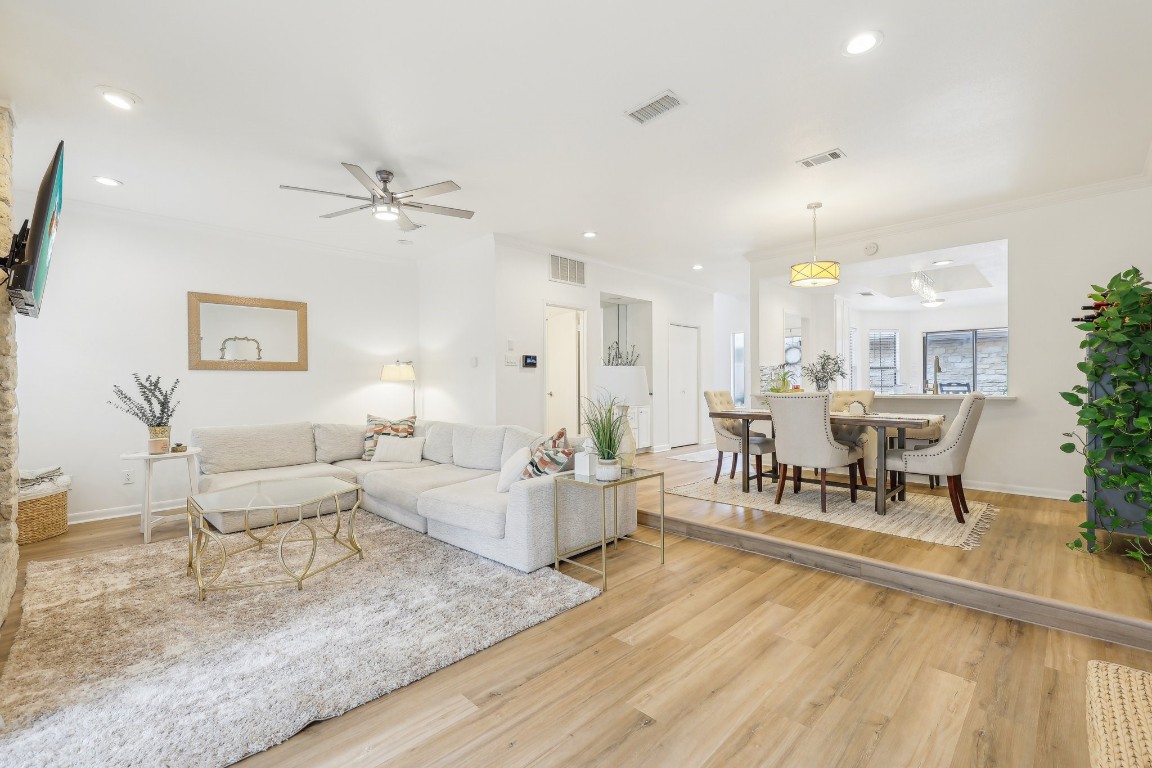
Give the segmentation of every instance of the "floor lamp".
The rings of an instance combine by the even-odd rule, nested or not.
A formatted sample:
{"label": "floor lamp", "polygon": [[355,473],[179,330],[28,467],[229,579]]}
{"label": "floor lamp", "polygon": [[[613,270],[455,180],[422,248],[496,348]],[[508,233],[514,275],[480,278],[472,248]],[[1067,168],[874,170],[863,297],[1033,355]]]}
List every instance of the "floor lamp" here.
{"label": "floor lamp", "polygon": [[393,364],[385,364],[382,369],[381,376],[381,381],[392,382],[401,382],[406,381],[412,383],[412,415],[416,416],[415,379],[413,361],[397,361]]}

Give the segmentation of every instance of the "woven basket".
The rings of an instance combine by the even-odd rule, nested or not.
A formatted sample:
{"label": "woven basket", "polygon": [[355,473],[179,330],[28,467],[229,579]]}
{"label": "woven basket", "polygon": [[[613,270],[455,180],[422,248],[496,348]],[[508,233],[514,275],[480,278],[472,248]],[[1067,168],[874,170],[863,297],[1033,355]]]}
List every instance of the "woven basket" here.
{"label": "woven basket", "polygon": [[20,500],[18,504],[17,524],[19,532],[17,542],[21,545],[40,541],[65,533],[68,527],[67,508],[67,489],[56,493],[35,498]]}

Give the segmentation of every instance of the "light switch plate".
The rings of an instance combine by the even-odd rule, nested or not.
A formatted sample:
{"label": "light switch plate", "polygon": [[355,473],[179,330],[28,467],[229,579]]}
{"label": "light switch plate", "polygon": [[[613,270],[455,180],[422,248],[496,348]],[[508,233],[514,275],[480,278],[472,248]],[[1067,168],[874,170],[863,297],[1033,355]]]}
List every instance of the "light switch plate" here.
{"label": "light switch plate", "polygon": [[505,365],[511,367],[516,367],[519,365],[519,361],[516,355],[505,355]]}

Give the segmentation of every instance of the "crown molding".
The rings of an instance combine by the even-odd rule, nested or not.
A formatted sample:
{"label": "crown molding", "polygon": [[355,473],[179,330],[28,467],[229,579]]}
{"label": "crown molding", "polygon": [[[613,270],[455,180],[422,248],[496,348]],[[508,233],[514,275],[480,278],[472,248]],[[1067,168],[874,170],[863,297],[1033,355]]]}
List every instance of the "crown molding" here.
{"label": "crown molding", "polygon": [[591,257],[581,252],[554,246],[510,235],[494,233],[493,237],[497,244],[503,244],[523,249],[558,255],[583,261],[587,263],[614,269],[643,277],[650,280],[655,279],[669,283],[709,294],[723,292],[713,288],[699,285],[662,274],[646,271],[596,257]]}
{"label": "crown molding", "polygon": [[[1152,187],[1152,173],[1124,177],[1097,183],[935,216],[867,229],[819,240],[822,248],[848,245],[863,240],[869,240],[973,221],[1106,195]],[[755,263],[769,261],[784,257],[793,257],[809,251],[811,243],[807,241],[784,246],[751,251],[745,254],[747,261]],[[1147,162],[1152,165],[1152,148]]]}
{"label": "crown molding", "polygon": [[[184,227],[212,233],[244,237],[276,244],[319,249],[329,254],[380,264],[385,263],[412,265],[417,261],[418,253],[408,257],[367,251],[303,239],[293,238],[252,231],[240,228],[202,222],[114,206],[110,206],[72,198],[65,198],[69,208],[73,207],[99,214],[149,220],[163,225]],[[35,193],[27,190],[13,190],[18,193],[34,197]]]}

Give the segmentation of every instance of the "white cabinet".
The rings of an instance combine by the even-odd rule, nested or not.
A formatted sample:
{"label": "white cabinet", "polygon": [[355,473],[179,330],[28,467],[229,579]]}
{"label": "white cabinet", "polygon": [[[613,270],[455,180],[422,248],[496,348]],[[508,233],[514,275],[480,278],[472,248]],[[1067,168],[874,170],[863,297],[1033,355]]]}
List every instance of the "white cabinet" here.
{"label": "white cabinet", "polygon": [[651,427],[651,406],[630,406],[628,412],[628,420],[637,444],[637,449],[652,448]]}

